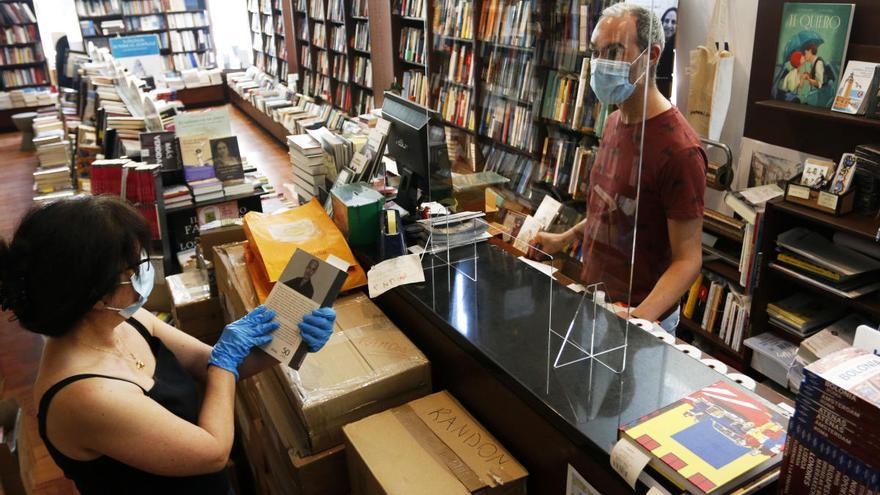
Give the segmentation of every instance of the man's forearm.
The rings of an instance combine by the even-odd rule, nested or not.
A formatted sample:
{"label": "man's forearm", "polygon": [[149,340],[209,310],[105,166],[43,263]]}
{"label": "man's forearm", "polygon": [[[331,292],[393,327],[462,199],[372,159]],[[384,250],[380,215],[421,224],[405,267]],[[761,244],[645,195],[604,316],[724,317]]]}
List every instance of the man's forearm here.
{"label": "man's forearm", "polygon": [[577,239],[582,239],[587,220],[585,219],[575,225],[565,232],[566,243],[570,243]]}
{"label": "man's forearm", "polygon": [[657,282],[647,297],[633,311],[632,316],[652,321],[658,320],[668,309],[679,303],[683,295],[690,287],[700,270],[700,261],[684,260],[673,261]]}

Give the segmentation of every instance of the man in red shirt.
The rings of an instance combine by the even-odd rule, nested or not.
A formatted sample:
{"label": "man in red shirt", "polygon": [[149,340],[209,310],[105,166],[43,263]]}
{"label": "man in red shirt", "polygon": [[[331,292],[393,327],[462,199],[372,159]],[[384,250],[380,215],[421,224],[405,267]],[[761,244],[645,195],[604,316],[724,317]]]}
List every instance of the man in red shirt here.
{"label": "man in red shirt", "polygon": [[619,106],[607,119],[598,154],[590,174],[588,208],[585,220],[562,234],[542,232],[533,240],[544,252],[555,253],[578,238],[583,240],[584,284],[604,283],[606,293],[613,301],[627,304],[633,309],[630,316],[660,322],[667,331],[673,332],[678,323],[680,300],[700,271],[702,259],[701,235],[707,159],[699,138],[681,114],[657,89],[654,78],[657,63],[664,47],[664,34],[659,19],[649,9],[621,2],[605,10],[592,35],[591,86],[601,102]]}

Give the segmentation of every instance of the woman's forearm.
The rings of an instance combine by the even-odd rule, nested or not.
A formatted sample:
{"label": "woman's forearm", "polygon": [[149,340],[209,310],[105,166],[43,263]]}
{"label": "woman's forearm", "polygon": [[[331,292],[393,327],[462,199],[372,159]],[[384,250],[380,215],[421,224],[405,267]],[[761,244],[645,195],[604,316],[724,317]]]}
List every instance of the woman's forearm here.
{"label": "woman's forearm", "polygon": [[204,398],[199,416],[199,426],[209,433],[216,439],[222,459],[217,459],[218,465],[224,466],[228,457],[232,446],[234,434],[234,410],[235,376],[230,372],[215,366],[209,366],[207,370]]}

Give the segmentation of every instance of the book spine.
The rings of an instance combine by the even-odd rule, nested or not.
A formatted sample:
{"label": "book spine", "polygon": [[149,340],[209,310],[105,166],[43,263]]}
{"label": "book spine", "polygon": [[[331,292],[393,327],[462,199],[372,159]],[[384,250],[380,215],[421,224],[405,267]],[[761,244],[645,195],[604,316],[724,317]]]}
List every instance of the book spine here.
{"label": "book spine", "polygon": [[880,471],[873,469],[861,460],[835,445],[801,425],[796,424],[789,427],[781,473],[781,493],[877,493],[880,489]]}

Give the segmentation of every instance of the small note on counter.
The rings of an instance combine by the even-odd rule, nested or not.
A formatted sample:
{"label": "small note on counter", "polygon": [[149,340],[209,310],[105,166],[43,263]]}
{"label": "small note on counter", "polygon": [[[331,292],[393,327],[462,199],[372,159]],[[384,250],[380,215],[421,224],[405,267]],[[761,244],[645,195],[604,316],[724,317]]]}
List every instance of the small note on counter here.
{"label": "small note on counter", "polygon": [[369,297],[374,298],[395,287],[412,283],[424,282],[425,279],[420,257],[416,254],[410,254],[389,259],[375,265],[367,272],[369,292]]}
{"label": "small note on counter", "polygon": [[518,259],[523,262],[548,276],[552,276],[558,269],[549,265],[536,261],[530,259],[524,256],[520,256]]}
{"label": "small note on counter", "polygon": [[579,473],[569,464],[567,467],[567,473],[566,490],[565,495],[601,495],[601,493],[594,487]]}
{"label": "small note on counter", "polygon": [[640,474],[650,460],[649,456],[643,452],[637,447],[625,439],[621,439],[612,448],[610,460],[613,469],[624,478],[631,488],[635,489],[636,482]]}

